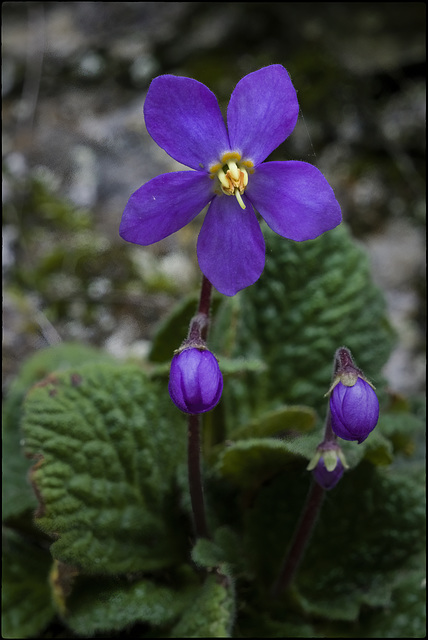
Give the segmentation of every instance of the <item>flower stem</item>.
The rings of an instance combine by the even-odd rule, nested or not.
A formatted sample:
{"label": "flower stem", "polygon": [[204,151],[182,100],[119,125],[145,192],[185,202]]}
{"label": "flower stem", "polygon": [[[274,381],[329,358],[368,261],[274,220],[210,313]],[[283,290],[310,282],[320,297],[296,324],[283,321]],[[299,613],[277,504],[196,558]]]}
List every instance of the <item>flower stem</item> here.
{"label": "flower stem", "polygon": [[210,538],[206,521],[205,512],[204,496],[203,492],[200,459],[200,428],[199,415],[190,414],[188,421],[188,470],[189,486],[193,516],[196,536],[201,537]]}
{"label": "flower stem", "polygon": [[204,276],[203,276],[200,296],[197,313],[192,319],[190,324],[187,341],[195,344],[198,343],[206,343],[209,326],[209,320],[211,301],[212,283]]}
{"label": "flower stem", "polygon": [[[293,536],[292,542],[283,562],[281,570],[278,578],[272,589],[273,596],[276,597],[283,591],[289,588],[296,574],[317,520],[323,501],[325,495],[325,491],[317,482],[313,481],[308,494],[297,526]],[[325,423],[323,445],[331,442],[335,443],[337,438],[332,429],[331,424],[331,416],[330,407],[328,403]]]}
{"label": "flower stem", "polygon": [[[189,486],[195,531],[197,537],[201,537],[210,538],[206,521],[204,497],[202,482],[201,467],[200,416],[191,413],[188,418],[188,472]],[[209,280],[203,275],[200,296],[197,313],[192,320],[190,326],[188,336],[188,341],[200,342],[205,343],[207,338],[208,333],[212,286]]]}
{"label": "flower stem", "polygon": [[318,517],[325,493],[325,490],[317,483],[313,481],[308,494],[299,522],[297,526],[289,549],[283,562],[279,576],[272,590],[272,596],[279,597],[280,593],[289,588],[295,576]]}

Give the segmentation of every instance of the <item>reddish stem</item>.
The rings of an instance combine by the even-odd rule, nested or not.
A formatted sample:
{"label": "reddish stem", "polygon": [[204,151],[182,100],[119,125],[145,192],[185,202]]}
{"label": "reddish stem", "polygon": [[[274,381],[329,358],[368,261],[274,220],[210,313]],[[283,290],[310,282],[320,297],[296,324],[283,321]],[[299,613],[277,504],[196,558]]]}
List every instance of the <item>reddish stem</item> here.
{"label": "reddish stem", "polygon": [[317,483],[313,481],[308,494],[302,513],[300,520],[295,531],[291,545],[284,560],[278,579],[273,588],[272,593],[276,598],[279,594],[290,586],[295,576],[318,517],[325,493],[325,490]]}
{"label": "reddish stem", "polygon": [[[210,538],[206,521],[201,469],[201,464],[200,419],[199,415],[190,414],[188,418],[188,474],[190,495],[196,536]],[[208,333],[212,286],[209,280],[204,275],[202,279],[200,298],[197,313],[192,320],[190,326],[187,340],[190,342],[205,344]]]}

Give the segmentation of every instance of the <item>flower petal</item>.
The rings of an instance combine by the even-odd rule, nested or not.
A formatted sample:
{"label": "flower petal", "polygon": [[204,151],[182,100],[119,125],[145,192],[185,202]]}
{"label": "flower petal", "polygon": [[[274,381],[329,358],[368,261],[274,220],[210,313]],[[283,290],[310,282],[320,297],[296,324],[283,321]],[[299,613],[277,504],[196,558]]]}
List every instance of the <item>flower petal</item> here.
{"label": "flower petal", "polygon": [[265,242],[258,221],[250,202],[244,197],[246,209],[242,210],[234,196],[221,195],[215,198],[209,208],[200,232],[197,245],[198,260],[201,270],[219,292],[225,295],[232,296],[242,289],[254,283],[260,276],[263,270],[265,259]]}
{"label": "flower petal", "polygon": [[204,169],[208,171],[210,165],[218,163],[219,159],[229,148],[229,142],[226,127],[215,95],[203,84],[193,79],[170,75],[163,75],[154,79],[150,85],[144,106],[145,123],[150,136],[174,159],[194,169]]}
{"label": "flower petal", "polygon": [[231,149],[239,151],[243,159],[250,159],[256,165],[265,160],[270,153],[290,135],[296,125],[299,109],[296,93],[288,73],[282,65],[276,64],[261,69],[245,76],[236,86],[231,96],[227,111],[227,120]]}
{"label": "flower petal", "polygon": [[212,188],[213,184],[209,177],[204,172],[192,171],[184,171],[165,174],[158,176],[146,183],[132,194],[125,208],[122,218],[119,231],[120,235],[124,240],[145,246],[157,242],[185,226],[198,215],[214,196]]}
{"label": "flower petal", "polygon": [[316,238],[323,233],[336,227],[341,221],[341,211],[332,189],[320,171],[312,165],[304,162],[296,161],[286,162],[268,162],[260,165],[250,177],[246,193],[248,197],[272,230],[284,237],[297,241],[302,241]]}

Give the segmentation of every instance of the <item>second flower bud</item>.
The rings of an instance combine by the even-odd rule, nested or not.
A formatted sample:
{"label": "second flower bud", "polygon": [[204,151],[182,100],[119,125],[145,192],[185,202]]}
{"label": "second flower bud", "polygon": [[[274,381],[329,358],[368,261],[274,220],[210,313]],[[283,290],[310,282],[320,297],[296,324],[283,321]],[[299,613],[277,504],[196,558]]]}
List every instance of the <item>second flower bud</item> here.
{"label": "second flower bud", "polygon": [[223,378],[216,358],[208,349],[189,347],[178,352],[172,359],[168,389],[173,402],[181,411],[191,414],[199,414],[209,411],[215,407],[219,401],[223,390]]}

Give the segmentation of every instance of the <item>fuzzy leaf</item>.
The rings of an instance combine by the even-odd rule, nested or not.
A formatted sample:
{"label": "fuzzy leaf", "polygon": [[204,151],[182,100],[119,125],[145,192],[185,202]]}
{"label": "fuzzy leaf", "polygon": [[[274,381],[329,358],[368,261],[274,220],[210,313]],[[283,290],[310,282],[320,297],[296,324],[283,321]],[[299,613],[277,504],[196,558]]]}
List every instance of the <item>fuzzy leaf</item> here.
{"label": "fuzzy leaf", "polygon": [[3,519],[15,517],[30,509],[35,510],[37,503],[34,494],[27,480],[27,475],[31,464],[24,456],[21,443],[22,437],[20,426],[23,401],[26,393],[31,386],[55,370],[62,370],[74,365],[80,365],[86,362],[110,362],[114,361],[108,354],[93,348],[76,343],[62,343],[55,346],[38,351],[28,359],[11,385],[4,403],[2,432],[3,440],[3,468],[4,480],[2,486],[3,499],[2,504]]}
{"label": "fuzzy leaf", "polygon": [[216,575],[208,575],[202,587],[198,591],[192,603],[185,612],[180,620],[173,628],[169,637],[178,638],[214,638],[231,637],[232,626],[234,619],[234,595],[230,581],[226,576]]}
{"label": "fuzzy leaf", "polygon": [[2,638],[35,638],[49,624],[55,613],[51,600],[48,579],[48,574],[51,562],[49,554],[41,549],[26,542],[16,534],[11,531],[4,531],[3,548],[2,615]]}
{"label": "fuzzy leaf", "polygon": [[406,411],[395,411],[391,412],[385,412],[381,413],[376,430],[389,439],[392,443],[394,451],[403,453],[408,456],[413,455],[415,448],[415,439],[420,435],[424,434],[425,428],[425,424],[422,419]]}
{"label": "fuzzy leaf", "polygon": [[243,426],[232,432],[233,439],[256,438],[273,436],[285,431],[300,432],[310,431],[315,426],[316,418],[316,414],[310,407],[298,406],[285,406],[263,414],[257,419],[248,424]]}
{"label": "fuzzy leaf", "polygon": [[[153,339],[149,357],[152,362],[161,363],[171,360],[173,354],[187,336],[190,322],[193,316],[196,314],[199,294],[190,294],[176,306],[160,325]],[[212,305],[212,312],[214,315],[221,301],[221,296],[214,295]]]}
{"label": "fuzzy leaf", "polygon": [[[310,542],[295,582],[304,614],[328,621],[354,621],[365,607],[388,606],[392,592],[394,572],[404,571],[408,564],[425,547],[425,512],[424,487],[420,472],[407,468],[399,473],[391,468],[377,468],[364,460],[357,468],[347,471],[339,483],[326,497]],[[244,548],[250,567],[259,578],[261,591],[269,592],[269,587],[278,575],[279,563],[289,544],[310,483],[295,482],[299,472],[290,473],[286,471],[261,487],[246,514]],[[284,610],[285,602],[279,601],[278,616]]]}
{"label": "fuzzy leaf", "polygon": [[345,345],[351,350],[359,367],[378,385],[380,381],[376,377],[389,356],[394,340],[393,334],[387,320],[385,303],[382,294],[373,283],[367,255],[352,239],[344,224],[314,240],[299,243],[285,240],[263,226],[268,251],[264,271],[258,282],[239,293],[233,301],[225,301],[218,313],[211,338],[220,355],[223,335],[234,329],[233,347],[226,352],[228,356],[234,358],[239,356],[261,358],[268,367],[261,380],[250,374],[230,383],[223,394],[229,430],[250,421],[262,411],[285,404],[300,404],[312,406],[323,416],[327,405],[324,396],[330,385],[333,355],[339,346]]}
{"label": "fuzzy leaf", "polygon": [[172,625],[194,597],[194,591],[183,588],[179,591],[158,584],[148,579],[143,579],[132,584],[104,578],[96,581],[87,579],[81,583],[77,583],[73,593],[67,603],[69,611],[65,617],[66,624],[78,634],[88,637],[96,633],[118,631],[138,622],[142,622],[155,627]]}
{"label": "fuzzy leaf", "polygon": [[89,573],[119,573],[141,570],[153,570],[170,565],[180,558],[182,539],[174,522],[177,512],[174,490],[175,469],[185,458],[185,439],[178,415],[164,388],[151,381],[137,367],[125,365],[94,364],[52,375],[31,389],[25,402],[23,424],[27,453],[39,459],[32,471],[32,479],[39,501],[36,523],[46,532],[58,538],[51,547],[53,557]]}
{"label": "fuzzy leaf", "polygon": [[[236,485],[243,488],[255,487],[291,465],[304,454],[304,446],[300,452],[298,446],[284,440],[269,438],[251,438],[244,440],[240,440],[227,446],[219,457],[216,470],[224,477],[230,480]],[[311,451],[315,448],[311,445],[307,448]]]}

